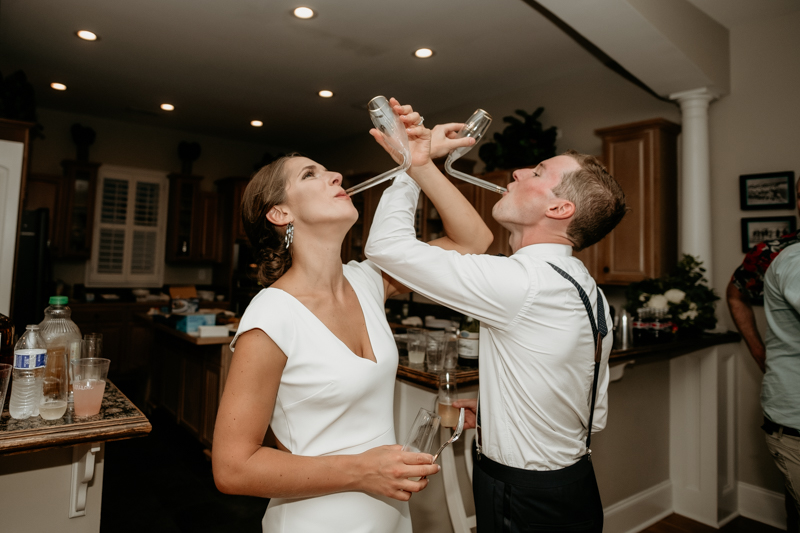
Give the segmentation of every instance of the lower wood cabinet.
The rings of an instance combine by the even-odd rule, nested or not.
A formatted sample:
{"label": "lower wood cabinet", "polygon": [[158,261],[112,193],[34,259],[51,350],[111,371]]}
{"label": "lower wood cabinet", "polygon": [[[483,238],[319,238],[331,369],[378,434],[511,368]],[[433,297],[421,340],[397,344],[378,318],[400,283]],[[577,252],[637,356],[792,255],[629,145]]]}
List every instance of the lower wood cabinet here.
{"label": "lower wood cabinet", "polygon": [[223,360],[229,361],[225,354],[231,352],[226,344],[208,345],[198,345],[160,331],[154,331],[154,349],[150,369],[151,394],[148,400],[150,407],[161,407],[205,446],[211,449],[217,412],[224,383]]}

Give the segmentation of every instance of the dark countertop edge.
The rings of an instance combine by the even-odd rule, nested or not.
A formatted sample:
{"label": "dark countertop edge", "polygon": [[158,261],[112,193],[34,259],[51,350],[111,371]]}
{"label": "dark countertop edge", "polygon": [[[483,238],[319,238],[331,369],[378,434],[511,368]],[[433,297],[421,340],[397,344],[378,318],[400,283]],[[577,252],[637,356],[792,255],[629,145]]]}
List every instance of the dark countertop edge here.
{"label": "dark countertop edge", "polygon": [[95,421],[79,422],[71,424],[17,431],[7,437],[0,434],[0,456],[12,455],[72,446],[76,444],[128,439],[147,435],[152,430],[152,426],[144,414],[119,389],[114,386],[118,394],[135,409],[139,415],[118,420],[112,419],[104,419]]}
{"label": "dark countertop edge", "polygon": [[196,345],[220,345],[229,344],[233,340],[233,336],[221,337],[196,337],[159,323],[154,322],[150,315],[143,313],[135,313],[133,317],[149,325],[157,330]]}
{"label": "dark countertop edge", "polygon": [[[613,365],[633,360],[643,361],[667,359],[679,356],[713,346],[739,342],[741,338],[738,333],[729,331],[724,333],[707,333],[695,338],[679,340],[665,344],[648,346],[639,346],[624,350],[612,350],[608,364]],[[401,357],[397,373],[397,379],[421,386],[434,392],[438,390],[438,374],[408,366],[407,358]],[[473,370],[460,370],[455,372],[457,384],[464,386],[478,384],[478,369]]]}

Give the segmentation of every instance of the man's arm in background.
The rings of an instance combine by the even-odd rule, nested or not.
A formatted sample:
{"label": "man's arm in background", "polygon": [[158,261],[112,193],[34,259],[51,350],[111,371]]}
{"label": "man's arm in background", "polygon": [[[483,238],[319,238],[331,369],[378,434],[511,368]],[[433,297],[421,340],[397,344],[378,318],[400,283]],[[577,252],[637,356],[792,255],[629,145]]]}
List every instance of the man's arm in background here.
{"label": "man's arm in background", "polygon": [[753,358],[755,360],[762,372],[765,372],[765,360],[766,354],[764,344],[756,325],[755,316],[753,309],[748,299],[733,282],[729,282],[726,292],[726,297],[729,309],[737,329],[744,339]]}

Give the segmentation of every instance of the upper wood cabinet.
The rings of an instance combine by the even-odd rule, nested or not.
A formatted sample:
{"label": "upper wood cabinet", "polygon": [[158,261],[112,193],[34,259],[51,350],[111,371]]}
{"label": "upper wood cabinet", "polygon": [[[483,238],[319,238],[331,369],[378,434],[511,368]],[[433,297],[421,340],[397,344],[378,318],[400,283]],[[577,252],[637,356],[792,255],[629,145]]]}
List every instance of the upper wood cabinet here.
{"label": "upper wood cabinet", "polygon": [[171,262],[195,263],[200,262],[215,262],[219,260],[219,252],[217,248],[217,235],[218,203],[216,194],[200,191],[200,183],[203,177],[181,174],[169,174],[170,186],[167,235],[166,244],[166,261]]}
{"label": "upper wood cabinet", "polygon": [[603,140],[603,160],[612,176],[619,182],[625,194],[629,212],[615,229],[598,244],[578,254],[587,264],[598,282],[604,284],[626,285],[646,278],[659,277],[671,271],[677,262],[677,139],[681,126],[663,119],[654,119],[646,121],[600,129],[594,132]]}
{"label": "upper wood cabinet", "polygon": [[71,160],[66,160],[61,163],[64,170],[63,176],[38,174],[31,174],[27,180],[24,208],[29,210],[47,208],[50,216],[49,231],[51,257],[63,259],[87,259],[91,256],[92,234],[99,163],[83,162]]}

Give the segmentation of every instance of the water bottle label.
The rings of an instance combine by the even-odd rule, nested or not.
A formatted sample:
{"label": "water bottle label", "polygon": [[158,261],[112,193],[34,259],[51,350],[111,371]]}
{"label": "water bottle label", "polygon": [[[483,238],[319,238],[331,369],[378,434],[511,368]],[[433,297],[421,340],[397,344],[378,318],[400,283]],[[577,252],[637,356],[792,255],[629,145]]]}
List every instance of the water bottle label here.
{"label": "water bottle label", "polygon": [[44,368],[46,364],[47,354],[46,350],[27,349],[15,351],[14,358],[14,367],[18,369],[29,369]]}

